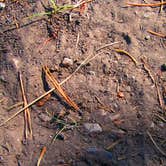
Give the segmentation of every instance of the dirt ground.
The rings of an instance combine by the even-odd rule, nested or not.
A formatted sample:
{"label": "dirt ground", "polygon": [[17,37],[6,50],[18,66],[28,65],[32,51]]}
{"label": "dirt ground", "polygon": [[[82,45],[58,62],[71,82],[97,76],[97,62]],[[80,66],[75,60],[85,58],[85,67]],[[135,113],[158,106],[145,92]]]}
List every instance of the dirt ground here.
{"label": "dirt ground", "polygon": [[[36,17],[29,19],[27,17],[35,13],[39,13],[45,10],[40,0],[11,1],[5,0],[6,7],[0,11],[0,100],[1,104],[0,111],[0,123],[1,123],[23,107],[21,106],[9,111],[8,108],[14,104],[23,101],[18,76],[18,72],[22,72],[22,75],[28,103],[29,103],[50,89],[43,77],[42,70],[42,66],[46,65],[50,68],[56,79],[60,82],[72,73],[87,56],[99,53],[99,55],[84,66],[67,81],[62,86],[70,97],[79,106],[81,113],[76,112],[71,108],[65,102],[56,92],[52,93],[51,98],[41,107],[34,105],[30,107],[32,120],[33,134],[33,139],[24,140],[24,118],[23,112],[4,125],[0,127],[0,165],[5,166],[35,166],[43,147],[47,145],[47,150],[41,162],[40,166],[66,166],[70,165],[79,166],[97,165],[140,166],[162,166],[166,165],[166,113],[166,72],[161,72],[161,65],[166,63],[166,38],[162,38],[148,33],[147,30],[152,30],[166,35],[166,7],[165,5],[160,13],[160,7],[125,7],[125,1],[119,0],[95,0],[88,4],[88,8],[84,12],[80,14],[74,11],[57,14],[51,17],[43,16]],[[98,153],[90,155],[86,150],[92,147],[109,151],[112,156],[112,161],[110,162],[103,156]],[[85,129],[84,123],[98,123],[101,127],[103,132],[91,133]],[[57,121],[57,117],[70,127],[62,131],[57,139],[49,146],[48,146],[55,134],[62,129]],[[129,56],[119,54],[114,49],[126,50],[130,55],[134,57],[138,63],[136,66]],[[62,65],[65,57],[73,61],[73,64],[66,66]],[[115,45],[98,50],[101,47],[114,42],[120,42]],[[57,35],[48,42],[45,42],[52,32]],[[144,1],[138,0],[133,0],[129,2],[145,3]],[[149,3],[157,3],[161,1],[148,0]],[[44,5],[48,7],[48,1],[42,0]],[[161,99],[160,103],[158,94],[160,94]],[[57,3],[62,5],[62,0]],[[152,77],[154,77],[154,84]]]}

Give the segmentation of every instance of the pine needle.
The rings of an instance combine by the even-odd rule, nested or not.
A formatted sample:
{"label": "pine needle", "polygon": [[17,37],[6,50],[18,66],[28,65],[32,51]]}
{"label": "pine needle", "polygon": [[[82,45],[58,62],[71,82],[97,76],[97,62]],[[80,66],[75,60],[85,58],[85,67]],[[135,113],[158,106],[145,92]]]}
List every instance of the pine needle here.
{"label": "pine needle", "polygon": [[[28,137],[28,130],[30,134],[31,139],[32,137],[32,132],[31,117],[29,108],[28,108],[24,110],[25,125],[25,139],[29,138]],[[22,95],[24,103],[24,107],[27,106],[27,101],[24,88],[22,78],[22,76],[20,72],[19,74],[20,83],[21,87]]]}
{"label": "pine needle", "polygon": [[166,2],[160,2],[162,3],[149,4],[143,4],[131,3],[127,3],[128,6],[132,6],[143,7],[157,7],[162,5],[166,5]]}
{"label": "pine needle", "polygon": [[126,51],[118,49],[114,49],[117,53],[122,54],[124,54],[128,56],[135,64],[136,66],[138,64],[137,60]]}
{"label": "pine needle", "polygon": [[164,34],[158,33],[151,30],[148,30],[146,31],[153,35],[163,38],[166,38],[166,35]]}
{"label": "pine needle", "polygon": [[44,146],[42,150],[38,159],[37,166],[40,166],[41,161],[43,157],[46,152],[47,148]]}
{"label": "pine needle", "polygon": [[43,69],[46,75],[50,81],[53,85],[54,87],[57,91],[66,101],[66,102],[76,110],[77,110],[78,112],[79,108],[70,98],[66,93],[61,87],[57,81],[48,68],[49,67],[44,66],[46,67],[43,67]]}

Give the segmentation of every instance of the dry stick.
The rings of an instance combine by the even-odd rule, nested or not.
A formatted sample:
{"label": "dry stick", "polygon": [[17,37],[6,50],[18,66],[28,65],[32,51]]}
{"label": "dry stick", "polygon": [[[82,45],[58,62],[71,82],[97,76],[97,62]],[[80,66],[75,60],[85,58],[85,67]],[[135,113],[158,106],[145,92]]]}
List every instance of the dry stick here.
{"label": "dry stick", "polygon": [[[29,129],[31,139],[32,137],[32,129],[31,120],[30,111],[27,107],[27,110],[26,108],[24,112],[25,120],[25,134],[26,140],[28,135],[27,129],[28,131]],[[22,77],[21,73],[19,73],[20,84],[21,86],[22,95],[24,103],[24,107],[27,106],[27,100],[25,94],[25,92],[23,84]]]}
{"label": "dry stick", "polygon": [[148,30],[146,31],[153,35],[160,36],[158,37],[166,38],[166,35],[152,31],[153,30]]}
{"label": "dry stick", "polygon": [[138,64],[137,60],[126,51],[118,49],[114,49],[117,53],[124,54],[128,56],[135,64],[136,66]]}
{"label": "dry stick", "polygon": [[166,5],[166,2],[160,2],[162,3],[150,4],[143,4],[131,3],[127,3],[128,6],[132,6],[143,7],[157,7],[162,5]]}
{"label": "dry stick", "polygon": [[76,110],[77,110],[78,112],[79,108],[70,98],[64,91],[61,87],[57,81],[53,76],[49,70],[48,67],[43,67],[43,69],[46,75],[55,88],[59,93],[66,101],[66,102]]}
{"label": "dry stick", "polygon": [[[55,88],[53,88],[51,89],[42,95],[40,96],[39,97],[28,104],[23,108],[18,111],[9,118],[0,124],[0,128],[2,126],[9,121],[14,118],[26,109],[33,105],[34,104],[38,101],[40,100],[55,90]],[[91,55],[90,55],[77,67],[75,71],[60,83],[58,84],[61,85],[68,81],[79,69],[87,63],[94,59],[94,57],[96,57],[102,53],[99,53],[95,55],[91,58],[90,59]],[[116,44],[118,43],[115,43],[117,42],[113,43],[110,45]]]}
{"label": "dry stick", "polygon": [[160,149],[160,148],[154,140],[152,136],[148,130],[147,133],[150,139],[156,148],[162,155],[166,157],[166,153]]}

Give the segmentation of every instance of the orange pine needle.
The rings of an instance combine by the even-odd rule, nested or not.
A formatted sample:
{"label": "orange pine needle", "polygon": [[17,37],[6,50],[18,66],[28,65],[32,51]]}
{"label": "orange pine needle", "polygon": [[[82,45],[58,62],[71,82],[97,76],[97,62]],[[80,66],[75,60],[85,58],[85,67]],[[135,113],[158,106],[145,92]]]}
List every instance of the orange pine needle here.
{"label": "orange pine needle", "polygon": [[76,104],[76,103],[71,100],[70,97],[66,94],[57,81],[51,73],[48,68],[49,67],[44,66],[46,67],[43,67],[43,69],[46,75],[55,88],[59,93],[66,101],[66,102],[76,110],[77,110],[78,112],[79,108]]}
{"label": "orange pine needle", "polygon": [[128,6],[132,6],[143,7],[157,7],[162,5],[166,5],[166,2],[160,2],[162,3],[149,4],[143,4],[131,3],[127,3]]}
{"label": "orange pine needle", "polygon": [[42,150],[38,159],[37,166],[40,166],[41,161],[43,157],[46,152],[46,147],[44,146]]}
{"label": "orange pine needle", "polygon": [[152,31],[153,30],[148,30],[146,31],[153,35],[164,38],[166,38],[166,35]]}

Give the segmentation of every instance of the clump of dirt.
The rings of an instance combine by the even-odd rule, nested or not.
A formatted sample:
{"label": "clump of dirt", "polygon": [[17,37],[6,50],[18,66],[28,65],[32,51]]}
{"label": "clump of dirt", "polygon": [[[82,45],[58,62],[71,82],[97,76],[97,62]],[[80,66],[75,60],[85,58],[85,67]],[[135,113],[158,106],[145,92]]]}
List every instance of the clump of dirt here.
{"label": "clump of dirt", "polygon": [[[45,11],[45,7],[49,7],[49,2],[45,1],[16,1],[5,1],[6,8],[0,10],[0,100],[1,104],[0,113],[0,123],[4,122],[7,118],[13,115],[21,106],[14,110],[9,111],[9,107],[14,104],[22,101],[22,97],[18,73],[22,73],[23,80],[27,99],[29,103],[52,88],[47,79],[43,74],[42,67],[46,65],[59,83],[72,74],[87,56],[99,54],[95,58],[82,67],[67,81],[61,86],[70,97],[79,107],[81,111],[75,111],[55,90],[44,104],[36,104],[30,107],[32,119],[33,135],[33,139],[24,140],[24,119],[23,112],[4,125],[0,127],[0,164],[5,166],[12,165],[36,165],[42,148],[47,145],[47,150],[41,162],[41,165],[74,165],[82,166],[91,165],[146,165],[153,166],[166,164],[165,154],[164,150],[166,145],[165,139],[166,135],[165,127],[166,89],[166,72],[161,70],[161,66],[166,63],[165,53],[166,43],[166,38],[157,36],[146,32],[149,30],[165,34],[166,21],[165,18],[165,5],[160,13],[158,7],[125,7],[124,1],[117,0],[111,1],[105,1],[95,0],[87,4],[86,9],[81,13],[75,10],[49,15],[27,18],[33,14]],[[115,49],[123,50],[127,52],[132,56],[117,53]],[[134,57],[138,63],[136,66],[133,62],[130,56]],[[118,43],[111,46],[106,45],[117,41]],[[67,65],[63,65],[65,57],[68,61]],[[57,3],[62,5],[68,3],[59,1]],[[93,127],[85,129],[85,124]],[[98,131],[94,124],[102,128]],[[56,134],[56,139],[50,143]],[[77,1],[69,1],[73,4]],[[145,65],[141,59],[144,59]],[[90,152],[87,149],[92,148]],[[154,1],[150,0],[149,3]]]}

